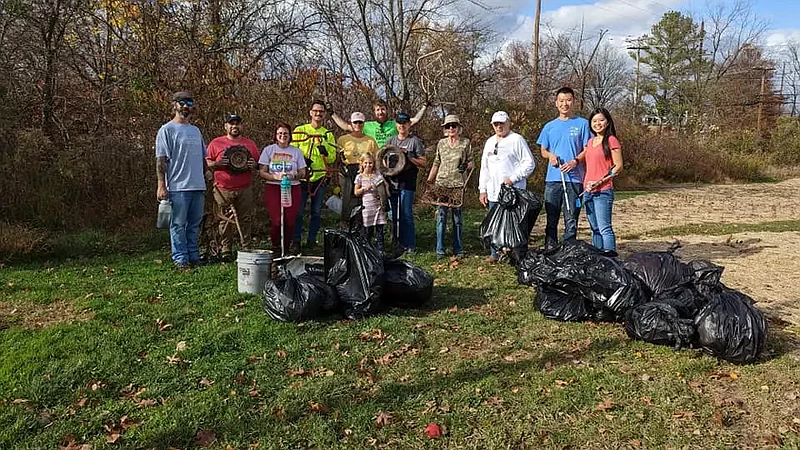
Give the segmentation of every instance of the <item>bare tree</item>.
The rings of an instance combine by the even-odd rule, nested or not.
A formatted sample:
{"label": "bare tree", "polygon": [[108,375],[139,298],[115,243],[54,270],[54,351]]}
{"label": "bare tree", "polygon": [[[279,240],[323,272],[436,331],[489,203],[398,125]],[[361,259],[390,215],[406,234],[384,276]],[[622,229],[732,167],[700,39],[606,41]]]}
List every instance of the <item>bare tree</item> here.
{"label": "bare tree", "polygon": [[560,60],[565,61],[571,73],[571,78],[578,88],[580,97],[580,108],[584,109],[586,102],[586,91],[592,76],[591,68],[604,37],[608,30],[601,30],[596,34],[587,34],[583,21],[581,25],[574,30],[555,35],[554,30],[548,26],[550,37],[556,48]]}
{"label": "bare tree", "polygon": [[605,42],[596,53],[593,63],[589,68],[590,74],[586,88],[586,96],[589,109],[600,107],[612,108],[622,103],[627,94],[631,79],[631,71],[627,63],[627,57],[617,49]]}

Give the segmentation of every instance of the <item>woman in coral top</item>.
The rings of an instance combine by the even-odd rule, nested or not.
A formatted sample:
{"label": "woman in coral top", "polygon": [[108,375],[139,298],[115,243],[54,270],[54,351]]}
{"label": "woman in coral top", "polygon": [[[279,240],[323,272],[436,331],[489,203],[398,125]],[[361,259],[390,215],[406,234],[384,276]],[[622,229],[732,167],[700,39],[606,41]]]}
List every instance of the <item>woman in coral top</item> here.
{"label": "woman in coral top", "polygon": [[596,108],[589,117],[592,135],[579,159],[584,159],[586,164],[586,174],[584,180],[584,201],[586,214],[592,233],[592,244],[599,249],[616,251],[616,240],[612,225],[612,209],[614,198],[613,178],[623,170],[623,157],[620,143],[616,136],[616,132],[613,120],[609,112],[604,108]]}

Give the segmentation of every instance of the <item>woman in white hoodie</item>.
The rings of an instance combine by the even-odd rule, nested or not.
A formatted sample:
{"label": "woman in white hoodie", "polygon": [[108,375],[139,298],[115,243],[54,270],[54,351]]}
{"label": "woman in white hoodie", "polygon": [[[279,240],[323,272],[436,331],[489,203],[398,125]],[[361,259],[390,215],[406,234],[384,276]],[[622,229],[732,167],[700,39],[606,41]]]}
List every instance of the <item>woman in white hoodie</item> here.
{"label": "woman in white hoodie", "polygon": [[[506,184],[516,188],[525,189],[527,177],[535,170],[535,161],[528,145],[523,137],[510,129],[511,125],[508,114],[503,111],[498,111],[493,114],[491,121],[495,134],[486,141],[482,154],[479,182],[480,203],[491,210],[496,206],[501,185]],[[495,264],[498,260],[498,255],[493,248],[487,262]]]}

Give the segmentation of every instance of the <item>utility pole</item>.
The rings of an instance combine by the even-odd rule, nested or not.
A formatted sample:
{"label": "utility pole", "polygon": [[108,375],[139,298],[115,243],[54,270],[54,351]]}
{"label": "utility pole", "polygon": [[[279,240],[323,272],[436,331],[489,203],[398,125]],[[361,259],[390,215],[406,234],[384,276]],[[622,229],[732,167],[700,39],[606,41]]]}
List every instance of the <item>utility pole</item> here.
{"label": "utility pole", "polygon": [[641,42],[641,37],[635,41],[633,46],[626,47],[629,50],[636,50],[636,71],[634,88],[633,101],[633,118],[635,123],[638,116],[639,89],[640,83],[640,56],[641,50],[645,50],[650,47],[643,46]]}
{"label": "utility pole", "polygon": [[539,57],[539,34],[540,24],[541,0],[536,0],[536,5],[534,23],[533,49],[532,88],[532,106],[538,100],[538,79]]}
{"label": "utility pole", "polygon": [[774,68],[761,66],[762,67],[753,67],[752,70],[758,70],[762,72],[761,81],[761,85],[758,103],[757,120],[757,134],[760,138],[761,134],[762,128],[763,106],[765,98],[766,92],[766,72]]}

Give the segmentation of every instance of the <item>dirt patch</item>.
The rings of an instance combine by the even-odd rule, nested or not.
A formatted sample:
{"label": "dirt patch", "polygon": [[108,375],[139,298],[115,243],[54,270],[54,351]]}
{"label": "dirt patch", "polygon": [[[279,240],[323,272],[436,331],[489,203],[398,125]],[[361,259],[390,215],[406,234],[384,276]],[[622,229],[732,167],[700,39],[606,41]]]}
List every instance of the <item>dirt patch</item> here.
{"label": "dirt patch", "polygon": [[50,327],[62,323],[81,322],[93,319],[94,315],[90,310],[76,310],[73,304],[62,300],[57,300],[48,304],[41,304],[26,302],[11,304],[4,302],[0,302],[0,330],[12,326],[18,326],[29,329],[38,329]]}
{"label": "dirt patch", "polygon": [[777,183],[767,183],[740,185],[717,185],[670,188],[657,193],[633,197],[615,202],[614,207],[614,227],[618,234],[639,234],[672,226],[707,223],[711,224],[726,223],[756,223],[783,220],[797,220],[799,215],[796,208],[789,198],[797,196],[800,189],[800,177]]}

